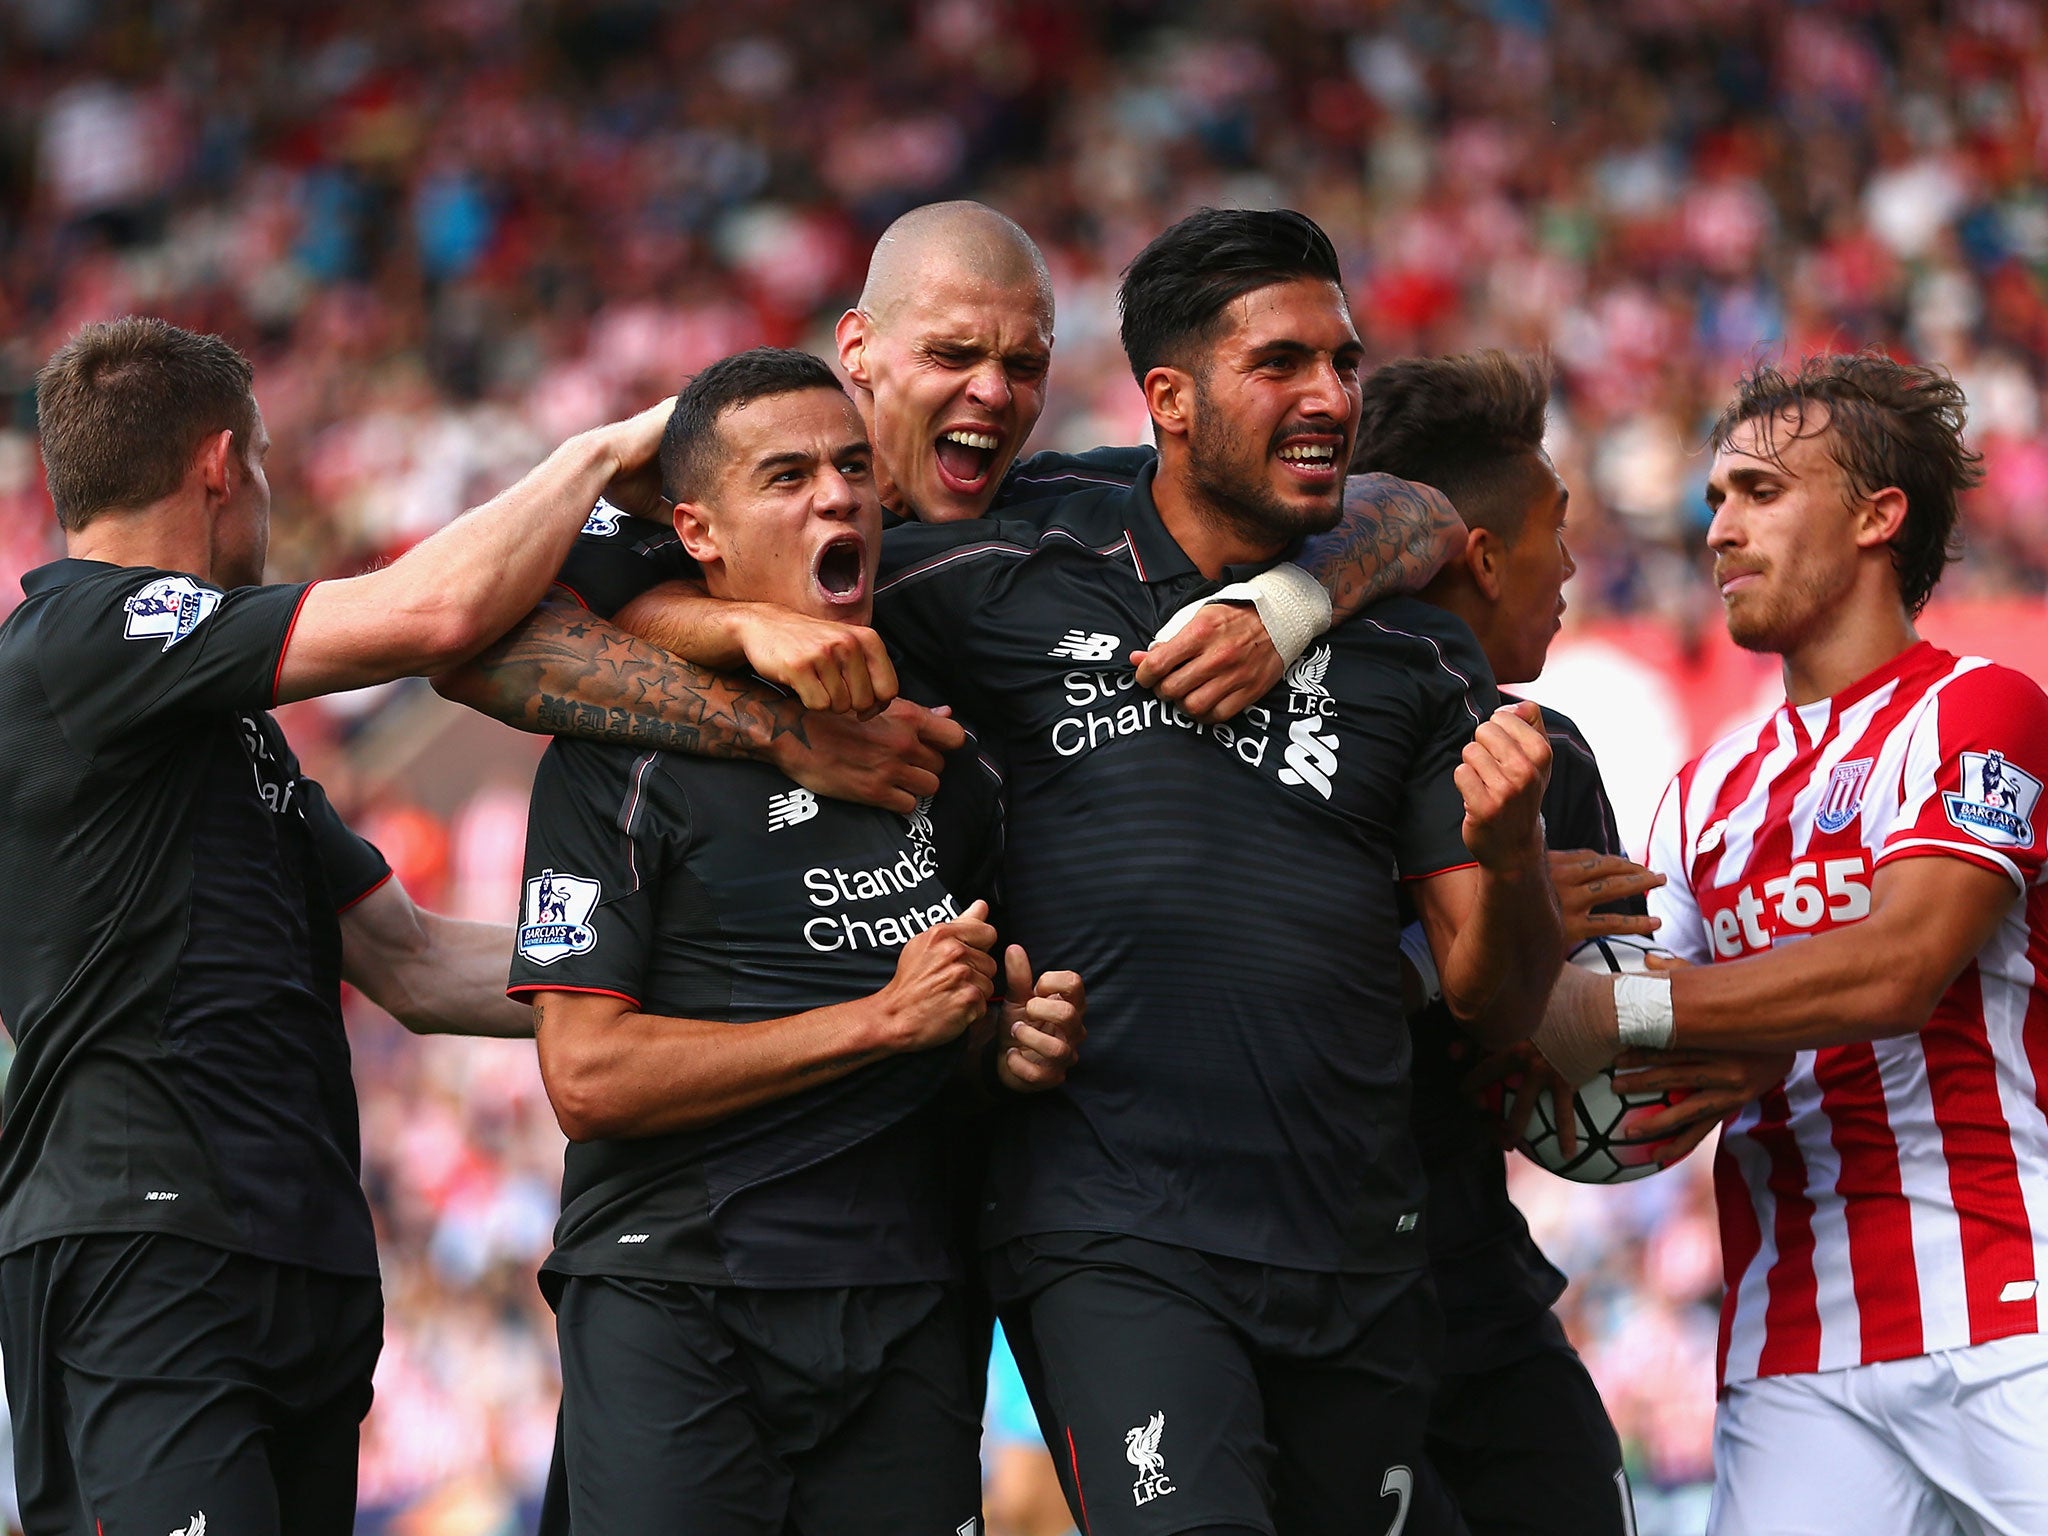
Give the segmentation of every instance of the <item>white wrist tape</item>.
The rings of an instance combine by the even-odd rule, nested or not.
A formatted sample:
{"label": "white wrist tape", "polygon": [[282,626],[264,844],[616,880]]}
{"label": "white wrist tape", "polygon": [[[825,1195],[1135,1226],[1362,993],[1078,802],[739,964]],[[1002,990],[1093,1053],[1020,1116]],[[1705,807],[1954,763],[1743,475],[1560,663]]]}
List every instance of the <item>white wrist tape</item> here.
{"label": "white wrist tape", "polygon": [[1418,922],[1406,925],[1400,936],[1400,951],[1419,977],[1424,1003],[1432,1003],[1441,998],[1441,980],[1423,926]]}
{"label": "white wrist tape", "polygon": [[1277,652],[1288,666],[1294,664],[1314,640],[1329,630],[1334,617],[1329,595],[1317,579],[1299,566],[1283,562],[1245,582],[1235,583],[1183,607],[1171,615],[1155,636],[1154,645],[1170,640],[1206,604],[1219,601],[1249,602],[1256,610]]}
{"label": "white wrist tape", "polygon": [[1614,998],[1618,1033],[1624,1047],[1668,1050],[1674,1037],[1674,1018],[1670,978],[1666,975],[1624,974],[1615,979]]}

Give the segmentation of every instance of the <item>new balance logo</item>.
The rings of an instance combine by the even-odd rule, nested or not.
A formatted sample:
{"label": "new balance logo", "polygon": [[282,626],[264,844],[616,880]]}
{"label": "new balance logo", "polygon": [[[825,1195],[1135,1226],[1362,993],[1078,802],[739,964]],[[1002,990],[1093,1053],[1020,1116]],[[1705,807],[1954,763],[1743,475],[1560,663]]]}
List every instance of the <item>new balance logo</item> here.
{"label": "new balance logo", "polygon": [[799,788],[771,795],[768,800],[768,830],[772,832],[784,829],[812,819],[818,814],[819,806],[815,794],[808,789]]}
{"label": "new balance logo", "polygon": [[1160,1443],[1163,1434],[1164,1412],[1154,1412],[1145,1425],[1131,1429],[1126,1434],[1126,1458],[1137,1469],[1138,1475],[1133,1487],[1134,1503],[1140,1507],[1175,1490],[1166,1473]]}
{"label": "new balance logo", "polygon": [[1114,658],[1121,646],[1120,638],[1114,635],[1076,630],[1069,630],[1048,654],[1053,657],[1085,661],[1105,661]]}

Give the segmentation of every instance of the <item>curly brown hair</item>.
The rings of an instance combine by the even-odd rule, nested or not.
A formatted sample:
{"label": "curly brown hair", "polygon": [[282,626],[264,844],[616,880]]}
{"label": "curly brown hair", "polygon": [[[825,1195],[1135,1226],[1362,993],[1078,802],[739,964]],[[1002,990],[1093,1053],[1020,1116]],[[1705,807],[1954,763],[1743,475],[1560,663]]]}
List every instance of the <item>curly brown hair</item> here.
{"label": "curly brown hair", "polygon": [[[1810,356],[1791,371],[1760,365],[1739,381],[1735,398],[1723,409],[1712,428],[1710,447],[1723,451],[1738,425],[1757,421],[1764,456],[1777,462],[1784,442],[1825,435],[1831,456],[1843,472],[1850,498],[1860,500],[1892,486],[1906,493],[1906,519],[1889,547],[1906,610],[1916,616],[1924,607],[1947,565],[1958,558],[1959,494],[1982,482],[1982,459],[1964,444],[1967,403],[1960,387],[1944,370],[1895,361],[1875,351]],[[1825,414],[1818,420],[1808,418],[1815,406]]]}

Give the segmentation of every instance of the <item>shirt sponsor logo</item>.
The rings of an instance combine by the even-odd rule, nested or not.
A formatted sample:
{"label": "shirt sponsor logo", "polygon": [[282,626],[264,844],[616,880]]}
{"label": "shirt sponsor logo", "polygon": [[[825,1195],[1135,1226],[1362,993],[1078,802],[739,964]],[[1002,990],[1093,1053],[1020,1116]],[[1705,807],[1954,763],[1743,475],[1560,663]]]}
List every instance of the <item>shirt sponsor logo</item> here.
{"label": "shirt sponsor logo", "polygon": [[517,932],[517,954],[538,965],[550,965],[566,957],[593,951],[598,937],[588,920],[602,894],[600,881],[559,874],[550,869],[526,882],[525,920]]}
{"label": "shirt sponsor logo", "polygon": [[601,537],[611,537],[619,532],[620,519],[625,515],[623,511],[601,497],[596,503],[581,531],[584,536]]}
{"label": "shirt sponsor logo", "polygon": [[1249,707],[1231,721],[1211,726],[1136,688],[1134,670],[1111,672],[1069,671],[1062,678],[1066,706],[1076,711],[1055,721],[1050,734],[1052,748],[1060,757],[1075,757],[1108,743],[1158,727],[1172,727],[1208,737],[1252,767],[1262,767],[1268,747],[1273,712],[1262,706]]}
{"label": "shirt sponsor logo", "polygon": [[2012,765],[1999,751],[1961,754],[1962,786],[1961,793],[1944,793],[1943,800],[1950,821],[1985,844],[2000,847],[2028,847],[2033,841],[2032,817],[2043,786],[2040,780]]}
{"label": "shirt sponsor logo", "polygon": [[813,866],[802,875],[808,903],[821,909],[848,908],[910,895],[914,904],[896,912],[857,917],[844,910],[806,920],[802,931],[806,945],[818,953],[871,949],[898,949],[918,933],[959,917],[956,899],[936,882],[937,860],[932,845],[913,838],[893,862],[853,870],[837,866]]}
{"label": "shirt sponsor logo", "polygon": [[1732,959],[1771,948],[1774,943],[1862,920],[1871,908],[1870,873],[1866,849],[1845,857],[1795,862],[1787,873],[1756,883],[1745,883],[1726,902],[1706,914],[1715,952],[1718,958]]}
{"label": "shirt sponsor logo", "polygon": [[1113,659],[1120,648],[1121,642],[1118,636],[1096,632],[1086,632],[1077,629],[1067,631],[1062,638],[1047,654],[1053,657],[1084,661],[1104,661]]}
{"label": "shirt sponsor logo", "polygon": [[162,639],[164,652],[189,635],[217,609],[224,594],[202,586],[185,576],[170,576],[154,579],[126,600],[124,634],[129,640]]}
{"label": "shirt sponsor logo", "polygon": [[808,789],[799,788],[788,791],[771,794],[767,802],[767,830],[772,833],[810,820],[818,814],[819,806],[815,794]]}
{"label": "shirt sponsor logo", "polygon": [[1865,758],[1840,763],[1833,769],[1814,821],[1817,831],[1831,834],[1841,831],[1851,823],[1860,811],[1865,786],[1875,759]]}
{"label": "shirt sponsor logo", "polygon": [[1141,1506],[1176,1490],[1167,1475],[1160,1446],[1164,1424],[1164,1412],[1154,1412],[1145,1425],[1130,1429],[1125,1436],[1126,1459],[1137,1469],[1138,1475],[1133,1487],[1134,1505]]}
{"label": "shirt sponsor logo", "polygon": [[1276,774],[1283,784],[1309,787],[1326,800],[1332,796],[1339,741],[1334,732],[1320,733],[1321,716],[1293,720],[1289,727],[1289,741],[1283,753],[1284,765]]}

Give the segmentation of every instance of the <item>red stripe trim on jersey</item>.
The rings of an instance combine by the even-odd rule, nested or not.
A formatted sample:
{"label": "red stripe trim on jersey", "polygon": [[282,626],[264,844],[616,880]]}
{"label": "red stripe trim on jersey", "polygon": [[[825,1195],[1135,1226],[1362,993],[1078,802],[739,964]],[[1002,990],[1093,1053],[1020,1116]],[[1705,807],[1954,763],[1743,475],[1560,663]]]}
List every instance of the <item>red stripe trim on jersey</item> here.
{"label": "red stripe trim on jersey", "polygon": [[336,916],[344,914],[368,898],[395,878],[395,871],[387,870],[383,876],[358,894],[336,907]]}
{"label": "red stripe trim on jersey", "polygon": [[592,610],[592,605],[576,588],[558,579],[551,585],[551,590],[558,590],[572,599],[580,606],[587,610]]}
{"label": "red stripe trim on jersey", "polygon": [[1904,839],[1888,845],[1873,861],[1873,870],[1897,859],[1936,856],[1952,857],[2000,874],[2013,881],[2023,894],[2027,886],[2017,865],[2003,856],[1991,851],[1936,839]]}
{"label": "red stripe trim on jersey", "polygon": [[639,999],[619,991],[607,988],[546,983],[531,983],[508,986],[506,996],[516,1001],[525,1000],[533,994],[544,992],[557,992],[611,997],[623,1001],[637,1012],[641,1006]]}
{"label": "red stripe trim on jersey", "polygon": [[1818,1369],[1821,1336],[1818,1312],[1815,1261],[1814,1203],[1806,1194],[1807,1168],[1789,1124],[1790,1106],[1782,1088],[1773,1088],[1762,1098],[1762,1116],[1748,1135],[1768,1155],[1770,1170],[1765,1181],[1775,1202],[1773,1233],[1777,1255],[1768,1275],[1763,1344],[1757,1370],[1758,1375],[1811,1372]]}
{"label": "red stripe trim on jersey", "polygon": [[1983,985],[1974,959],[1950,988],[1921,1034],[1934,1115],[1960,1230],[1965,1290],[1972,1344],[2037,1330],[2036,1302],[2030,1295],[2024,1303],[2000,1302],[2000,1293],[2009,1282],[2036,1279],[2031,1229],[2021,1190],[2011,1128],[1999,1099],[1995,1061],[1983,1017]]}
{"label": "red stripe trim on jersey", "polygon": [[320,583],[316,580],[305,587],[295,605],[282,643],[279,648],[278,659],[274,670],[271,695],[271,706],[275,707],[279,690],[281,686],[283,666],[294,634],[306,601],[314,587]]}
{"label": "red stripe trim on jersey", "polygon": [[1897,1142],[1889,1124],[1881,1077],[1872,1044],[1861,1042],[1817,1051],[1812,1068],[1841,1165],[1835,1190],[1842,1199],[1848,1235],[1849,1262],[1860,1332],[1861,1360],[1866,1363],[1923,1354],[1923,1325],[1909,1204],[1905,1196]]}
{"label": "red stripe trim on jersey", "polygon": [[1092,1536],[1078,1465],[1078,1457],[1074,1442],[1071,1425],[1066,1430],[1076,1501],[1079,1506],[1081,1529],[1084,1536]]}
{"label": "red stripe trim on jersey", "polygon": [[1442,875],[1479,867],[1476,861],[1469,861],[1464,863],[1458,864],[1427,872],[1413,875],[1401,875],[1400,880],[1404,882],[1432,879]]}
{"label": "red stripe trim on jersey", "polygon": [[[1777,726],[1778,716],[1774,714],[1758,724],[1752,741],[1736,770],[1723,778],[1697,835],[1704,836],[1706,830],[1731,819],[1753,791],[1778,740]],[[1703,853],[1696,851],[1694,834],[1687,828],[1687,840],[1682,851],[1695,893],[1719,887],[1719,882],[1704,877],[1723,857],[1725,841]]]}
{"label": "red stripe trim on jersey", "polygon": [[1738,1294],[1745,1275],[1761,1251],[1762,1233],[1746,1179],[1725,1141],[1716,1148],[1712,1173],[1722,1244],[1725,1293],[1719,1323],[1716,1370],[1716,1383],[1725,1382]]}

